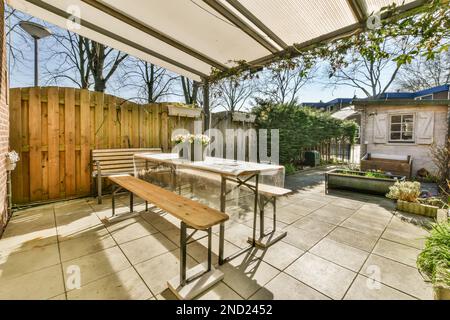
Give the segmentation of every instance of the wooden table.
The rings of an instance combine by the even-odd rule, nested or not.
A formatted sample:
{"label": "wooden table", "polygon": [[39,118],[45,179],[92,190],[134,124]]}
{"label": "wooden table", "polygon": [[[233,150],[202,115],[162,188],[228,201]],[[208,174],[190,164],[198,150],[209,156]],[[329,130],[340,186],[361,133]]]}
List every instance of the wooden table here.
{"label": "wooden table", "polygon": [[[245,252],[250,250],[256,246],[256,224],[258,209],[258,187],[261,174],[284,170],[284,166],[231,160],[222,158],[206,157],[204,161],[199,161],[193,162],[186,159],[179,158],[178,154],[172,153],[148,154],[143,153],[135,155],[135,158],[145,159],[147,168],[147,161],[156,165],[165,165],[171,168],[174,175],[177,168],[187,168],[216,174],[221,177],[220,206],[220,211],[225,212],[227,191],[226,189],[227,181],[231,181],[237,184],[237,187],[245,187],[252,191],[254,196],[253,236],[252,236],[250,246],[239,251],[231,256],[224,258],[224,243],[225,223],[220,224],[219,243],[219,264],[223,264]],[[264,214],[260,213],[260,220],[264,222]]]}

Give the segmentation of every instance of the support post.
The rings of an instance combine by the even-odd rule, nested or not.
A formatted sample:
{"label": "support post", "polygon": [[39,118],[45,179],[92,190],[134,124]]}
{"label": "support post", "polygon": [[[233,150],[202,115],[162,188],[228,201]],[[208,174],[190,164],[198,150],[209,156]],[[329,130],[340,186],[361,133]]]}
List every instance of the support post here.
{"label": "support post", "polygon": [[203,101],[204,121],[204,129],[205,131],[209,129],[210,119],[210,97],[209,86],[209,82],[207,79],[203,79]]}

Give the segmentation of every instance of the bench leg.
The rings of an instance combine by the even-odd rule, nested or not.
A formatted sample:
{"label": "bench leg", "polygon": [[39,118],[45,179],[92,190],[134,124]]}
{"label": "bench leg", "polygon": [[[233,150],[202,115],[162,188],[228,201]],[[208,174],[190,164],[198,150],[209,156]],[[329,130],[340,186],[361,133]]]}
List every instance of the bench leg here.
{"label": "bench leg", "polygon": [[112,188],[112,216],[116,215],[115,214],[115,187],[113,183]]}
{"label": "bench leg", "polygon": [[148,201],[145,201],[145,212],[148,212]]}
{"label": "bench leg", "polygon": [[180,285],[185,287],[186,283],[186,257],[187,253],[186,232],[186,224],[183,222],[181,222],[180,239]]}
{"label": "bench leg", "polygon": [[207,271],[211,271],[212,265],[212,228],[210,228],[207,230],[208,236],[208,260]]}
{"label": "bench leg", "polygon": [[264,215],[265,211],[264,210],[265,204],[264,206],[265,202],[264,196],[261,195],[260,202],[260,206],[259,204],[260,210],[260,238],[263,238],[265,235],[264,230],[265,232],[264,219],[265,218]]}
{"label": "bench leg", "polygon": [[102,180],[101,175],[97,175],[97,200],[98,204],[102,204]]}
{"label": "bench leg", "polygon": [[133,210],[134,195],[131,191],[130,194],[130,211],[132,214]]}

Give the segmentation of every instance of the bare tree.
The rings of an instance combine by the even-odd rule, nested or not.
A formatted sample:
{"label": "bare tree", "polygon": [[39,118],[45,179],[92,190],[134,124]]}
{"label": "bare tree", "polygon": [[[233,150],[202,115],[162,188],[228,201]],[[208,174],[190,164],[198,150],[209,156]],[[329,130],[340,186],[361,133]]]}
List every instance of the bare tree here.
{"label": "bare tree", "polygon": [[82,89],[88,89],[92,86],[91,69],[89,65],[87,51],[85,45],[86,39],[83,37],[68,31],[61,31],[59,28],[53,31],[53,42],[49,42],[46,47],[48,52],[45,65],[46,70],[43,76],[47,79],[47,83],[52,83],[59,84],[61,79],[65,79]]}
{"label": "bare tree", "polygon": [[262,76],[258,78],[260,79],[257,90],[263,99],[271,101],[280,104],[292,104],[296,102],[298,98],[298,94],[301,88],[305,85],[314,77],[315,71],[315,67],[312,67],[300,60],[296,60],[295,62],[289,65],[281,64],[277,64],[270,67],[265,71],[263,71]]}
{"label": "bare tree", "polygon": [[212,95],[213,107],[212,105],[211,109],[219,107],[222,107],[228,111],[234,112],[235,111],[239,111],[245,108],[245,104],[252,96],[254,92],[254,81],[251,79],[247,80],[239,79],[240,80],[232,79],[224,79],[219,82],[213,86]]}
{"label": "bare tree", "polygon": [[84,38],[84,46],[86,51],[88,64],[92,74],[94,82],[94,90],[100,92],[104,92],[106,88],[106,84],[118,67],[128,55],[119,51],[113,49],[97,42]]}
{"label": "bare tree", "polygon": [[185,103],[188,104],[196,104],[198,99],[199,91],[200,86],[201,88],[201,83],[189,79],[183,76],[180,76],[181,85]]}
{"label": "bare tree", "polygon": [[400,70],[404,64],[399,63],[395,60],[406,55],[412,50],[411,41],[410,37],[403,37],[398,39],[384,39],[382,43],[377,43],[373,44],[367,43],[361,47],[356,47],[351,49],[346,58],[339,67],[333,66],[329,72],[330,78],[335,86],[347,86],[359,89],[368,97],[377,97],[388,90],[396,78]]}
{"label": "bare tree", "polygon": [[172,95],[173,91],[172,89],[175,82],[179,76],[174,74],[163,68],[137,58],[130,58],[127,62],[123,64],[121,70],[119,78],[123,88],[126,88],[135,90],[137,95],[135,99],[147,103],[152,103],[160,101],[166,97]]}
{"label": "bare tree", "polygon": [[417,59],[408,65],[405,65],[399,74],[396,83],[400,90],[417,91],[450,83],[450,51],[444,52],[433,60],[428,60],[422,57]]}
{"label": "bare tree", "polygon": [[19,66],[23,66],[25,61],[30,60],[25,54],[27,50],[33,50],[32,39],[19,25],[19,21],[29,21],[33,18],[12,8],[5,4],[5,28],[6,46],[9,57],[8,58],[10,62],[12,67]]}

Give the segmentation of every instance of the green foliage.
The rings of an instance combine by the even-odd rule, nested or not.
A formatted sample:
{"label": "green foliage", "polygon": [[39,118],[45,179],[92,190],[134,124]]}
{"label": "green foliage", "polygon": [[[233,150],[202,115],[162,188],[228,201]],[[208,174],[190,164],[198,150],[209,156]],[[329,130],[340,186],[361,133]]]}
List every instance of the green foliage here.
{"label": "green foliage", "polygon": [[385,197],[396,200],[400,200],[410,202],[417,202],[420,195],[421,189],[421,184],[418,182],[403,181],[399,182],[395,182],[394,186],[390,187],[390,192]]}
{"label": "green foliage", "polygon": [[335,138],[339,140],[345,140],[353,143],[357,132],[357,124],[352,121],[344,121],[332,118],[330,114],[312,109],[303,107],[293,104],[289,104],[275,105],[267,102],[261,104],[252,110],[256,115],[256,124],[258,128],[265,129],[279,129],[280,147],[280,162],[284,164],[295,163],[299,160],[301,152],[304,148],[316,146],[322,142]]}
{"label": "green foliage", "polygon": [[443,223],[434,225],[429,237],[426,239],[424,250],[418,255],[417,264],[420,270],[429,276],[433,283],[443,283],[450,287],[450,224],[448,223]]}
{"label": "green foliage", "polygon": [[284,165],[285,169],[285,173],[288,175],[296,172],[297,171],[296,167],[292,164],[290,163],[288,163]]}

